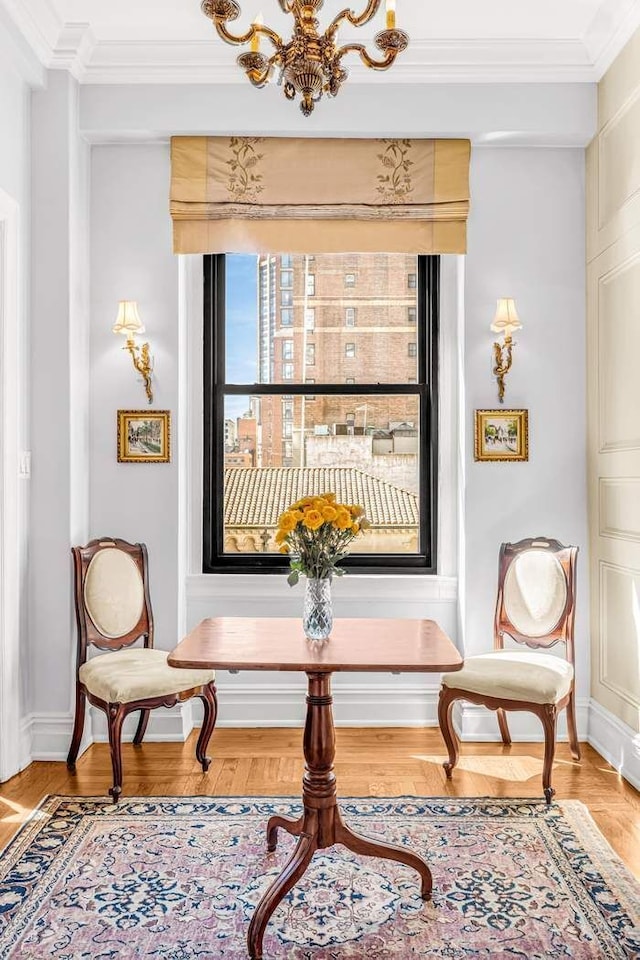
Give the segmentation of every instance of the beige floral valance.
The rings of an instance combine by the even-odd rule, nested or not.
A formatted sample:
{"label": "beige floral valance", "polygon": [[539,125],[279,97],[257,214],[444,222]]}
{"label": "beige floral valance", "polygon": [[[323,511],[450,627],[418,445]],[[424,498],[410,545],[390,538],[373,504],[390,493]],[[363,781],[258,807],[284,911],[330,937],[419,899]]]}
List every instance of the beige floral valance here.
{"label": "beige floral valance", "polygon": [[173,137],[171,144],[171,211],[174,227],[174,250],[178,253],[244,252],[351,252],[463,253],[466,249],[466,223],[469,206],[470,141],[463,140],[381,139],[299,139],[244,137]]}

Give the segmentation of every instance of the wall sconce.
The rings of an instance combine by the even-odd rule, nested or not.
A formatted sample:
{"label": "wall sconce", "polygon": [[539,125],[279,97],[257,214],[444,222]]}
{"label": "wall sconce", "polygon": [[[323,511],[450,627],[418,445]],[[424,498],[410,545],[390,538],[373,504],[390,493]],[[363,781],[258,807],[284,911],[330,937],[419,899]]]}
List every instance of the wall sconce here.
{"label": "wall sconce", "polygon": [[504,343],[494,342],[493,346],[494,354],[494,364],[493,375],[497,378],[499,402],[504,404],[505,378],[512,365],[512,351],[513,347],[512,332],[523,328],[517,313],[514,298],[503,298],[497,300],[497,311],[490,328],[494,333],[504,334]]}
{"label": "wall sconce", "polygon": [[135,342],[135,335],[145,333],[145,328],[139,316],[137,302],[122,300],[119,304],[117,319],[112,329],[112,333],[125,335],[127,339],[124,348],[130,353],[134,367],[143,378],[145,389],[149,404],[153,403],[153,396],[151,382],[151,375],[153,367],[153,362],[149,352],[149,345],[147,341],[140,346]]}

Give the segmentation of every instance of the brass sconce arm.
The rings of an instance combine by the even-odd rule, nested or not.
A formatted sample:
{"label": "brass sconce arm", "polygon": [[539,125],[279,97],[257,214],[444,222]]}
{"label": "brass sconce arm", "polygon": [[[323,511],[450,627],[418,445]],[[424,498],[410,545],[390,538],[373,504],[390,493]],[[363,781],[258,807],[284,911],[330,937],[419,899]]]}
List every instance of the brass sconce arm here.
{"label": "brass sconce arm", "polygon": [[493,374],[497,380],[498,386],[499,402],[504,404],[505,384],[505,378],[512,366],[512,352],[513,344],[511,336],[506,336],[502,345],[498,342],[494,342],[493,346],[494,350],[494,365]]}
{"label": "brass sconce arm", "polygon": [[127,350],[130,353],[134,367],[143,378],[145,389],[149,404],[153,403],[153,395],[151,381],[151,376],[153,365],[150,355],[148,342],[143,343],[141,347],[137,345],[133,337],[129,337],[123,349]]}

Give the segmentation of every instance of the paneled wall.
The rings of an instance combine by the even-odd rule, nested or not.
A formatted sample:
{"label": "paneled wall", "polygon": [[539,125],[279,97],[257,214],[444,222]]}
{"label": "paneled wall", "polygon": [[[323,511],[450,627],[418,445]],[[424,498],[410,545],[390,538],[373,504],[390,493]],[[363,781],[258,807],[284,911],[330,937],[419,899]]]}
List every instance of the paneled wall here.
{"label": "paneled wall", "polygon": [[637,733],[640,729],[640,233],[640,30],[625,48],[600,83],[598,133],[587,154],[588,365],[589,407],[589,487],[591,552],[592,696],[598,705]]}

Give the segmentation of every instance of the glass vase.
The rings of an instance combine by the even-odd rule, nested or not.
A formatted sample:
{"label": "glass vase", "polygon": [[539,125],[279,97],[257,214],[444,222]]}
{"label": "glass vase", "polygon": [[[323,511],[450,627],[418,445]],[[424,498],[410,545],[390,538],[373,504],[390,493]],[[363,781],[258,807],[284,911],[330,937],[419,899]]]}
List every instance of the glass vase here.
{"label": "glass vase", "polygon": [[318,641],[327,639],[331,632],[333,621],[331,594],[331,581],[329,577],[324,579],[306,579],[303,616],[303,627],[306,637],[311,640]]}

